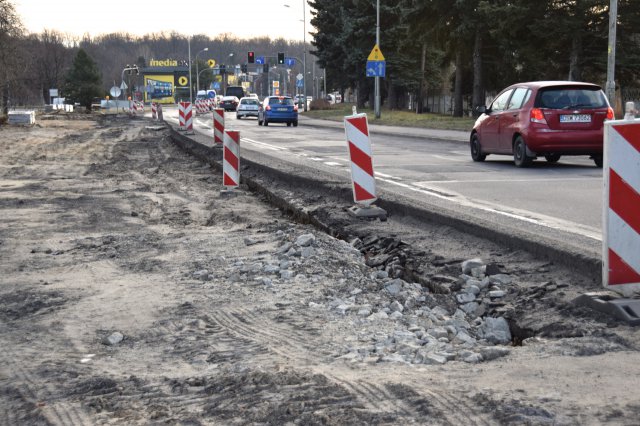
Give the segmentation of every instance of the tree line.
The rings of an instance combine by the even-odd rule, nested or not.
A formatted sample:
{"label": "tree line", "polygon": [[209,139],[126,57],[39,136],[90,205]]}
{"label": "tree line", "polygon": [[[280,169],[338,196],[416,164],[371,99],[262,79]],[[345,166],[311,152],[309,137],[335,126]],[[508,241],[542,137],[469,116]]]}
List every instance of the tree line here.
{"label": "tree line", "polygon": [[[609,15],[609,0],[380,0],[380,47],[386,59],[386,77],[383,81],[383,100],[391,109],[406,105],[407,94],[413,94],[418,101],[417,110],[423,109],[421,103],[427,93],[446,87],[454,94],[453,114],[463,116],[463,98],[470,98],[473,106],[484,105],[486,92],[494,92],[519,81],[544,80],[592,81],[604,87],[606,80]],[[328,84],[344,92],[348,87],[357,90],[359,107],[373,103],[373,79],[365,76],[366,59],[375,43],[376,17],[376,0],[309,0],[313,17],[311,23],[315,28],[312,43],[321,66],[326,68]],[[640,0],[618,0],[616,82],[617,86],[640,87]]]}
{"label": "tree line", "polygon": [[[2,109],[5,114],[11,105],[38,105],[49,101],[49,89],[58,88],[64,96],[64,88],[69,88],[72,93],[80,88],[69,86],[70,80],[83,75],[73,66],[90,67],[94,62],[99,78],[98,82],[99,96],[106,96],[113,84],[120,86],[123,68],[128,64],[145,67],[151,59],[173,59],[187,62],[189,41],[193,65],[192,82],[196,81],[194,60],[197,53],[208,47],[208,51],[199,54],[197,59],[200,71],[207,67],[207,59],[213,59],[219,64],[234,65],[247,62],[247,51],[254,51],[257,56],[276,56],[278,52],[286,52],[287,56],[302,58],[304,47],[302,41],[291,41],[280,38],[260,37],[242,40],[231,34],[222,34],[212,38],[201,34],[190,37],[174,32],[162,32],[138,36],[125,33],[115,33],[96,36],[78,36],[54,30],[45,30],[39,34],[27,33],[11,0],[0,0],[0,88]],[[201,85],[205,85],[214,77],[209,73],[201,73],[200,78]],[[84,53],[78,57],[80,50]],[[313,60],[308,56],[307,61]]]}

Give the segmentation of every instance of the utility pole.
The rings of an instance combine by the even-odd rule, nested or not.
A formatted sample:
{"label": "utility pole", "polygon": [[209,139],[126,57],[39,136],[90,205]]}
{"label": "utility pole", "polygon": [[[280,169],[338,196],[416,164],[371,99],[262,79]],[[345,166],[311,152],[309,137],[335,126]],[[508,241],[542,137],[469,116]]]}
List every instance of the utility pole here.
{"label": "utility pole", "polygon": [[[374,108],[375,116],[378,120],[381,116],[381,112],[380,110],[381,106],[380,83],[380,77],[376,75],[375,80],[375,106]],[[376,45],[380,47],[380,0],[377,0],[376,21]]]}
{"label": "utility pole", "polygon": [[188,54],[189,68],[188,66],[189,71],[189,75],[188,79],[190,95],[190,103],[193,104],[192,83],[191,84],[192,71],[191,56],[190,41],[191,37],[189,35],[188,42]]}
{"label": "utility pole", "polygon": [[617,12],[617,0],[610,0],[609,19],[608,51],[607,72],[606,93],[612,108],[613,108],[615,112],[616,107],[615,90],[616,90],[615,83],[615,64],[616,42]]}

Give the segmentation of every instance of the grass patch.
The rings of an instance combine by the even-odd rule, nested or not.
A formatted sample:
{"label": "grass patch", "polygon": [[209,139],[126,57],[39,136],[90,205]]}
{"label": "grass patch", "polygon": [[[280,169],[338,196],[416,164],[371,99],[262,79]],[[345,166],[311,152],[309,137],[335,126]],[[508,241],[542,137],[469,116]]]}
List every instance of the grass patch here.
{"label": "grass patch", "polygon": [[[475,120],[474,118],[465,117],[459,118],[448,115],[434,114],[430,113],[418,114],[410,111],[381,109],[381,119],[376,119],[372,109],[365,108],[358,111],[360,113],[367,113],[370,124],[376,124],[394,126],[401,126],[427,128],[445,130],[451,130],[470,131],[473,127]],[[311,110],[302,114],[311,118],[324,119],[336,121],[342,121],[345,115],[352,115],[352,107],[354,104],[349,103],[333,104],[330,109],[324,110]]]}

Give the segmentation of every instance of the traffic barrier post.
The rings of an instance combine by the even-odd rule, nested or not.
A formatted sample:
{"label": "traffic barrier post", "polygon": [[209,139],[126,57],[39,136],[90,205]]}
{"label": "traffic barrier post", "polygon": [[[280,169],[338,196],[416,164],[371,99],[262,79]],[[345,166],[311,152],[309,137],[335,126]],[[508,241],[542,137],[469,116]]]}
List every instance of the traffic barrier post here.
{"label": "traffic barrier post", "polygon": [[157,110],[157,104],[156,102],[152,102],[151,107],[152,118],[153,120],[157,120],[158,119]]}
{"label": "traffic barrier post", "polygon": [[603,218],[603,258],[602,283],[607,292],[586,293],[575,300],[575,304],[587,306],[625,321],[631,325],[640,325],[640,299],[628,298],[640,292],[640,213],[640,138],[640,120],[634,118],[635,111],[630,111],[631,106],[627,105],[627,114],[624,120],[610,121],[604,123],[604,147],[603,170],[604,183]]}
{"label": "traffic barrier post", "polygon": [[225,128],[224,117],[224,109],[218,108],[213,109],[214,133],[214,146],[223,146],[223,141]]}
{"label": "traffic barrier post", "polygon": [[344,122],[350,160],[351,177],[354,201],[357,204],[348,210],[357,217],[379,218],[386,221],[386,211],[373,205],[377,198],[370,136],[368,126],[367,114],[356,114],[354,109],[354,115],[345,117]]}
{"label": "traffic barrier post", "polygon": [[185,134],[193,135],[194,134],[193,129],[193,113],[192,104],[189,102],[185,102],[185,111],[184,115],[185,125],[186,130]]}
{"label": "traffic barrier post", "polygon": [[240,182],[240,175],[239,170],[240,164],[240,131],[226,130],[224,132],[223,163],[223,185],[226,189],[222,192],[229,192],[238,187]]}
{"label": "traffic barrier post", "polygon": [[186,103],[184,102],[180,102],[178,103],[179,117],[179,125],[178,130],[181,131],[185,131],[185,119]]}

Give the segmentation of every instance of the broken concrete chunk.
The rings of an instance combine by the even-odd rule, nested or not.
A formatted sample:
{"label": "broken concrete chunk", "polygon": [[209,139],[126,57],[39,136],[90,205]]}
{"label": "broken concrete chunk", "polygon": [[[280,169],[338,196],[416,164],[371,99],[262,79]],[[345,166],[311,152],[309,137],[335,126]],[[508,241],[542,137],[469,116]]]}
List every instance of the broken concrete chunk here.
{"label": "broken concrete chunk", "polygon": [[316,238],[314,234],[308,233],[310,234],[304,234],[299,236],[296,240],[295,244],[301,247],[306,247],[312,245],[315,241]]}
{"label": "broken concrete chunk", "polygon": [[473,269],[479,267],[484,266],[484,262],[481,259],[477,258],[473,258],[475,259],[470,259],[463,262],[462,263],[461,267],[462,269],[462,273],[467,275],[471,275]]}

